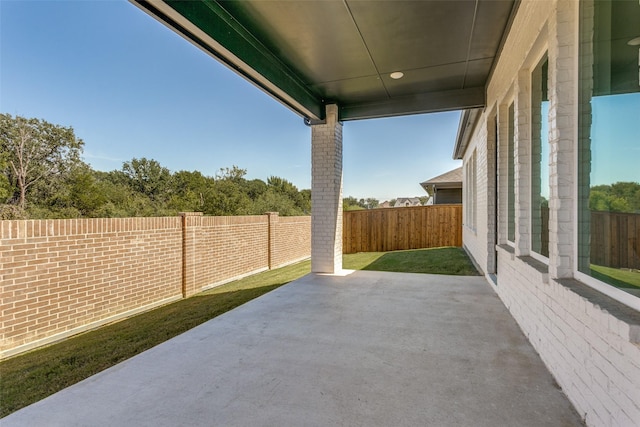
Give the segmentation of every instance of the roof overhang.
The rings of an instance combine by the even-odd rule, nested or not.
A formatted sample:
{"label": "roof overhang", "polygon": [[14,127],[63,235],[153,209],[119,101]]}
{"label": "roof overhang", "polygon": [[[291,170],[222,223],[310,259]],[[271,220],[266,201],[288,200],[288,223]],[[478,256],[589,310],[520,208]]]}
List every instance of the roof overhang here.
{"label": "roof overhang", "polygon": [[[323,120],[326,104],[338,104],[341,121],[483,107],[485,103],[485,87],[520,0],[377,1],[369,2],[351,0],[329,1],[265,1],[255,0],[233,1],[207,0],[182,1],[172,0],[130,0],[136,5],[230,68],[310,121]],[[395,71],[403,74],[399,80],[391,76]]]}
{"label": "roof overhang", "polygon": [[459,182],[444,182],[434,183],[424,182],[420,184],[423,188],[428,188],[426,187],[433,188],[445,189],[458,188],[462,188],[462,183],[458,181]]}
{"label": "roof overhang", "polygon": [[425,191],[429,194],[433,194],[439,189],[462,189],[462,166],[453,170],[444,173],[421,183],[420,184]]}
{"label": "roof overhang", "polygon": [[464,110],[460,118],[456,141],[454,146],[453,159],[462,159],[473,134],[473,132],[483,109],[480,108]]}

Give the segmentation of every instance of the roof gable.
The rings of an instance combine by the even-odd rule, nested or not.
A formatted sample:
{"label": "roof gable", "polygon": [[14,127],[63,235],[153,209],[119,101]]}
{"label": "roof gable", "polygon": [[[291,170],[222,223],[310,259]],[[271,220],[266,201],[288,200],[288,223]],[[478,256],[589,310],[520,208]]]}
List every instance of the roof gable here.
{"label": "roof gable", "polygon": [[421,183],[422,186],[429,185],[435,185],[437,186],[445,184],[458,184],[462,185],[462,167],[460,167],[430,179],[426,181]]}

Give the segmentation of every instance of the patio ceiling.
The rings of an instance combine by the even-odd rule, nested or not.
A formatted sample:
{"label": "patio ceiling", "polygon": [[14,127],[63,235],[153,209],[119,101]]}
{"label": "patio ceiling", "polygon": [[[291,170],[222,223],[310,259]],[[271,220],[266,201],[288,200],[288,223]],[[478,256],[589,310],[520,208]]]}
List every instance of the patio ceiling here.
{"label": "patio ceiling", "polygon": [[[323,119],[326,104],[338,104],[341,121],[481,107],[485,104],[485,86],[519,0],[377,1],[336,0],[332,1],[266,1],[254,0],[232,1],[156,1],[130,0],[135,4],[312,122]],[[391,73],[402,72],[402,79],[392,79]]]}

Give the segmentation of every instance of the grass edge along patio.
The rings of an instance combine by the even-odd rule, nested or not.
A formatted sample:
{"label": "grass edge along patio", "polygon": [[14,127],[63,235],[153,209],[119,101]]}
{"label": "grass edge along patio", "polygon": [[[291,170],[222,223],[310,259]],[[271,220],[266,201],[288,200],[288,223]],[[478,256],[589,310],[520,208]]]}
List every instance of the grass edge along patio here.
{"label": "grass edge along patio", "polygon": [[[310,272],[310,260],[249,276],[146,312],[69,338],[63,341],[0,361],[0,375],[2,379],[0,418],[114,365],[240,305],[303,276]],[[344,264],[347,269],[404,272],[434,274],[477,275],[477,271],[470,260],[461,248],[446,247],[427,249],[345,255]]]}

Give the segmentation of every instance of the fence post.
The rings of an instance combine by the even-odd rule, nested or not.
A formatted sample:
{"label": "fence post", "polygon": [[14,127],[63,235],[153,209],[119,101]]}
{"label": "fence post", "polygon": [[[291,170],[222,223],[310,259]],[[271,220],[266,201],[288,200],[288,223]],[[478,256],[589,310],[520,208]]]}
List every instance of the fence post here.
{"label": "fence post", "polygon": [[186,298],[198,292],[197,285],[197,247],[199,233],[200,235],[203,212],[179,212],[182,220],[182,297]]}
{"label": "fence post", "polygon": [[275,263],[276,255],[276,233],[277,225],[279,221],[279,212],[267,212],[266,214],[268,218],[268,266],[269,270],[270,270],[276,267]]}

